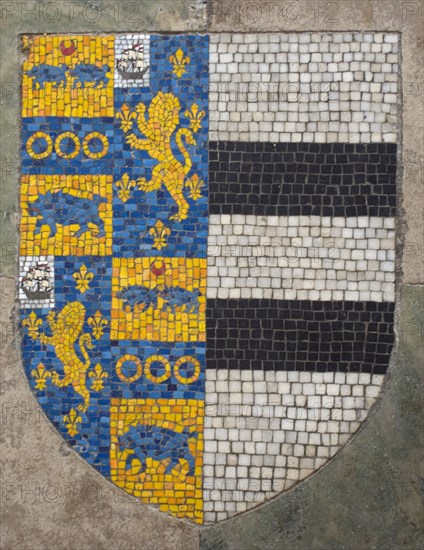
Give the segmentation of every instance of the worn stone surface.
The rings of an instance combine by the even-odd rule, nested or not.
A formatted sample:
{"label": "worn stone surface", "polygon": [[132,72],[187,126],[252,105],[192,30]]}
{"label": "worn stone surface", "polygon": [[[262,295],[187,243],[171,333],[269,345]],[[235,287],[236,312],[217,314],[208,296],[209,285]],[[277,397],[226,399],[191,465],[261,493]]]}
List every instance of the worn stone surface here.
{"label": "worn stone surface", "polygon": [[[403,282],[415,284],[424,282],[424,212],[423,208],[424,200],[424,154],[422,146],[423,139],[424,85],[423,65],[420,61],[423,49],[423,35],[420,27],[412,26],[412,21],[403,27],[401,52],[402,52],[401,72],[403,83],[403,111],[402,132],[403,146],[401,167],[402,167],[402,215],[405,226],[404,246],[402,260]],[[419,2],[421,13],[421,23],[424,16],[424,3]],[[415,24],[421,24],[419,15]]]}
{"label": "worn stone surface", "polygon": [[[417,548],[422,546],[422,493],[418,465],[422,452],[421,384],[423,345],[423,300],[424,264],[422,199],[424,172],[422,150],[423,77],[422,72],[422,26],[424,7],[422,2],[398,2],[394,0],[346,1],[315,3],[303,0],[297,2],[232,0],[210,0],[210,32],[233,31],[371,30],[402,31],[402,70],[403,85],[402,220],[398,227],[398,242],[404,241],[402,267],[404,284],[418,285],[403,287],[398,323],[400,346],[380,402],[369,420],[352,442],[317,474],[275,501],[249,513],[203,531],[201,545],[203,549],[296,548]],[[1,274],[2,315],[0,336],[2,353],[1,392],[2,525],[0,547],[9,550],[28,548],[155,548],[191,550],[199,546],[199,533],[196,528],[171,519],[136,501],[108,483],[70,449],[44,416],[30,392],[18,354],[19,338],[15,326],[15,298],[19,130],[19,33],[29,32],[140,31],[205,31],[205,2],[168,0],[119,3],[113,0],[84,0],[73,2],[56,2],[54,12],[51,1],[2,2],[2,67],[1,120],[6,130],[1,138]]]}
{"label": "worn stone surface", "polygon": [[403,287],[399,323],[400,343],[396,363],[390,371],[382,399],[357,436],[325,467],[303,484],[266,505],[229,521],[206,529],[202,532],[201,545],[202,550],[257,550],[284,548],[296,549],[361,548],[418,548],[423,544],[422,517],[422,489],[420,475],[423,442],[422,377],[424,289],[410,287]]}
{"label": "worn stone surface", "polygon": [[371,0],[367,1],[357,0],[350,1],[338,0],[328,3],[314,4],[306,0],[299,0],[292,2],[281,2],[277,0],[266,0],[262,2],[256,2],[252,0],[209,0],[209,32],[215,32],[219,31],[244,32],[253,31],[257,32],[274,31],[301,31],[326,30],[330,31],[351,30],[402,30],[407,31],[412,28],[419,31],[420,21],[422,17],[422,6],[420,2],[408,3],[400,3],[393,0]]}

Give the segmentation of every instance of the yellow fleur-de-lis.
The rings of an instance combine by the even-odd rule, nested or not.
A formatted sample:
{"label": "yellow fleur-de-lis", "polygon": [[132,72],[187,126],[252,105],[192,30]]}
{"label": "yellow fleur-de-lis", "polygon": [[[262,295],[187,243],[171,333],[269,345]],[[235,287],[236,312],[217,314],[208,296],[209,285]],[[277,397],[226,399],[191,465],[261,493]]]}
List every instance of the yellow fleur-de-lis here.
{"label": "yellow fleur-de-lis", "polygon": [[95,339],[99,339],[103,336],[104,332],[104,327],[108,325],[109,321],[103,317],[102,313],[98,310],[93,317],[89,317],[87,321],[88,325],[92,327],[92,334]]}
{"label": "yellow fleur-de-lis", "polygon": [[85,293],[89,288],[90,282],[94,279],[94,274],[88,271],[87,267],[83,264],[80,268],[80,270],[74,273],[73,276],[76,281],[76,287],[81,293]]}
{"label": "yellow fleur-de-lis", "polygon": [[44,389],[47,383],[47,379],[51,377],[51,373],[45,369],[45,366],[40,362],[36,368],[31,371],[31,375],[36,381],[36,389],[40,390]]}
{"label": "yellow fleur-de-lis", "polygon": [[88,376],[92,379],[92,381],[91,388],[96,392],[98,392],[104,389],[104,380],[102,379],[108,378],[108,373],[104,371],[103,371],[102,367],[100,363],[97,363],[93,371],[90,372]]}
{"label": "yellow fleur-de-lis", "polygon": [[201,198],[202,197],[202,193],[201,191],[205,184],[205,182],[199,178],[197,174],[194,174],[190,179],[186,181],[185,186],[190,189],[189,197],[193,200],[197,200]]}
{"label": "yellow fleur-de-lis", "polygon": [[121,111],[117,112],[116,114],[116,118],[121,119],[121,128],[125,133],[129,131],[132,127],[133,123],[133,119],[136,119],[137,115],[134,111],[133,113],[130,108],[124,103],[122,106]]}
{"label": "yellow fleur-de-lis", "polygon": [[82,422],[82,417],[78,414],[74,408],[73,407],[70,411],[69,415],[67,415],[63,416],[63,421],[65,422],[65,426],[67,429],[68,434],[72,437],[79,433],[79,431],[78,424]]}
{"label": "yellow fleur-de-lis", "polygon": [[31,339],[35,341],[39,336],[39,328],[42,324],[42,320],[37,318],[36,312],[32,311],[28,317],[22,321],[22,325],[28,327],[28,335],[29,335]]}
{"label": "yellow fleur-de-lis", "polygon": [[186,65],[190,63],[190,56],[185,56],[183,51],[180,47],[175,53],[169,57],[169,61],[173,64],[173,72],[179,79],[186,71],[187,73]]}
{"label": "yellow fleur-de-lis", "polygon": [[191,109],[185,111],[184,115],[189,118],[190,122],[190,127],[195,134],[201,127],[201,122],[205,115],[206,115],[205,111],[199,111],[199,107],[195,102],[191,107]]}
{"label": "yellow fleur-de-lis", "polygon": [[125,173],[120,180],[115,183],[115,184],[118,189],[117,197],[120,198],[123,203],[126,203],[130,196],[130,190],[136,186],[136,182],[130,179],[129,174]]}
{"label": "yellow fleur-de-lis", "polygon": [[149,233],[154,239],[153,248],[160,250],[164,248],[168,245],[167,239],[171,233],[170,229],[164,225],[162,221],[158,220],[154,227],[150,228]]}

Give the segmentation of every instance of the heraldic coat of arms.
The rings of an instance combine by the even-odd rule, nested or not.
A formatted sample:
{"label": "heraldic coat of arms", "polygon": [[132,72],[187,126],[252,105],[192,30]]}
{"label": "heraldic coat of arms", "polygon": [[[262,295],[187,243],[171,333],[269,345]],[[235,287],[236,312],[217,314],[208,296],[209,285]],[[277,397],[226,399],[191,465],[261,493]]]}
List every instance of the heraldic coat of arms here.
{"label": "heraldic coat of arms", "polygon": [[[397,43],[393,35],[369,33],[367,40],[391,68],[380,71],[373,63],[364,77],[361,67],[342,78],[350,62],[360,65],[363,37],[358,34],[241,34],[208,35],[28,35],[23,37],[20,257],[19,293],[23,365],[31,387],[43,411],[66,441],[93,467],[122,490],[175,517],[201,524],[223,520],[252,508],[301,481],[327,462],[358,428],[379,395],[393,347],[394,292],[394,224],[396,204],[396,115]],[[292,82],[299,86],[294,97]]]}

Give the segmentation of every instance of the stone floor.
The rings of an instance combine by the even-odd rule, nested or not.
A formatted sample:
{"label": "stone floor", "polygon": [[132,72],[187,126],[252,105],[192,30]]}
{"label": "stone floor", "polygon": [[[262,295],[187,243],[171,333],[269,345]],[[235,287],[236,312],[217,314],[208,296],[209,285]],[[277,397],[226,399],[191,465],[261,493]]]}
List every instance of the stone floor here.
{"label": "stone floor", "polygon": [[[3,369],[1,374],[2,512],[1,547],[10,550],[25,548],[128,548],[203,549],[323,548],[418,548],[424,543],[422,531],[422,481],[419,474],[419,464],[422,457],[422,383],[424,279],[424,258],[422,243],[422,153],[419,146],[422,129],[417,120],[423,111],[422,88],[422,70],[418,61],[422,36],[419,24],[424,12],[424,5],[420,1],[400,4],[391,0],[355,1],[313,5],[303,0],[288,6],[275,2],[211,1],[208,6],[202,1],[166,1],[119,4],[108,0],[96,1],[82,0],[74,3],[72,13],[67,2],[56,2],[56,12],[45,2],[3,2],[3,18],[6,24],[1,43],[5,75],[2,79],[2,122],[9,131],[2,138],[2,214],[1,273],[2,303],[1,344]],[[75,32],[136,31],[227,32],[360,31],[401,32],[403,92],[402,151],[402,212],[397,224],[397,274],[402,277],[396,289],[395,329],[398,345],[377,404],[357,435],[320,471],[281,496],[253,511],[201,530],[163,515],[120,491],[95,472],[70,449],[51,426],[32,397],[21,364],[19,336],[16,329],[17,313],[15,282],[18,266],[15,255],[17,230],[18,128],[19,83],[18,33],[69,32],[70,27]],[[385,291],[393,295],[394,288],[385,286]],[[233,227],[244,226],[245,221],[237,221]],[[394,130],[386,126],[388,136]]]}

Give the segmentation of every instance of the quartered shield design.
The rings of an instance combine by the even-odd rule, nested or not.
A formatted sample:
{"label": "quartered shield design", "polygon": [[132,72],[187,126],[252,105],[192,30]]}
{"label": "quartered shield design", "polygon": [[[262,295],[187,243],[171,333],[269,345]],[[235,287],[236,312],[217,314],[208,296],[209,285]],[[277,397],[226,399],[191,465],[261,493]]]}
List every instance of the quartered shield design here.
{"label": "quartered shield design", "polygon": [[[358,428],[377,398],[389,364],[393,341],[394,299],[394,223],[396,212],[396,137],[397,34],[361,34],[225,35],[25,35],[22,92],[21,206],[19,291],[23,365],[33,391],[44,412],[64,438],[92,466],[126,492],[174,516],[200,524],[223,520],[252,508],[302,480],[328,461]],[[311,82],[335,84],[313,97]],[[385,58],[371,67],[365,51]],[[289,93],[283,84],[299,82],[295,97]]]}

